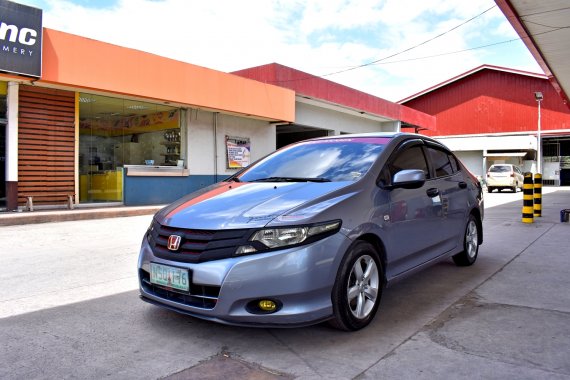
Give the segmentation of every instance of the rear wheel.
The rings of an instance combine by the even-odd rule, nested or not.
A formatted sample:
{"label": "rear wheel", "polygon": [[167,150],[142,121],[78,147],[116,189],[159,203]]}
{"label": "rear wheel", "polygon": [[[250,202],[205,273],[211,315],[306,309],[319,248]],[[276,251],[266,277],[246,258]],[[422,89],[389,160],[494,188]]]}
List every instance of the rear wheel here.
{"label": "rear wheel", "polygon": [[461,266],[469,266],[473,264],[476,260],[478,255],[479,241],[478,237],[479,235],[479,228],[476,219],[473,215],[470,215],[466,227],[464,237],[464,250],[458,254],[454,255],[452,258],[456,265]]}
{"label": "rear wheel", "polygon": [[369,242],[359,241],[352,246],[343,259],[338,272],[332,294],[332,299],[334,319],[329,322],[333,327],[348,331],[358,330],[366,326],[372,321],[380,303],[384,275],[378,254],[373,246]]}
{"label": "rear wheel", "polygon": [[490,193],[495,189],[492,187],[488,187],[487,190],[488,193]]}

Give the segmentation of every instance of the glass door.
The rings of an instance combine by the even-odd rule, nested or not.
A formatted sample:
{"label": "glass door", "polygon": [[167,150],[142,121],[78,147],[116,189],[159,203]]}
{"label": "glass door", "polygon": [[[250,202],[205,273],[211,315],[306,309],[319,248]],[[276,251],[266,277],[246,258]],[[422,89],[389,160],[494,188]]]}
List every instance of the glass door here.
{"label": "glass door", "polygon": [[180,150],[170,142],[165,146],[165,136],[180,135],[175,132],[180,130],[179,109],[169,106],[83,93],[79,93],[79,100],[79,199],[81,203],[123,202],[123,171],[126,165],[177,165],[176,156]]}

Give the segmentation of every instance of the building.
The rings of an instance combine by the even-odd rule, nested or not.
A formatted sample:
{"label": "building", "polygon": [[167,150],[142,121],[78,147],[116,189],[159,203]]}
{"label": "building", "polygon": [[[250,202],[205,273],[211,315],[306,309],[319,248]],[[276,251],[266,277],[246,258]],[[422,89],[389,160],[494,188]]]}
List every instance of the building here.
{"label": "building", "polygon": [[[2,108],[0,119],[0,146],[5,170],[1,173],[0,186],[7,211],[23,206],[30,195],[35,205],[64,205],[70,194],[75,204],[89,205],[116,204],[132,205],[165,203],[230,175],[238,168],[275,150],[275,122],[289,122],[294,120],[294,91],[138,51],[45,28],[41,24],[41,10],[2,0],[0,6],[3,15],[0,31],[0,96]],[[32,64],[15,59],[40,58]]]}
{"label": "building", "polygon": [[[13,210],[24,207],[31,197],[35,207],[63,207],[67,204],[85,206],[166,204],[188,193],[226,178],[242,168],[289,142],[308,137],[351,132],[392,131],[411,125],[418,129],[435,129],[435,118],[418,111],[365,94],[317,77],[305,82],[311,86],[306,92],[244,77],[254,69],[234,75],[42,27],[42,10],[5,0],[0,0],[0,168],[0,210]],[[278,73],[308,77],[305,73],[274,64]]]}
{"label": "building", "polygon": [[[484,177],[489,166],[494,163],[511,163],[521,166],[524,171],[536,172],[539,153],[544,183],[551,185],[570,185],[570,110],[545,75],[526,72],[488,65],[484,65],[479,67],[402,100],[399,103],[434,116],[437,120],[437,131],[424,131],[424,133],[435,137],[453,149],[474,174]],[[542,98],[537,102],[536,93],[540,93]],[[542,143],[539,150],[538,139],[539,135]]]}
{"label": "building", "polygon": [[280,123],[276,126],[277,142],[278,148],[293,142],[313,137],[354,133],[386,131],[384,132],[430,130],[435,132],[436,126],[435,117],[399,104],[391,102],[328,80],[285,66],[274,63],[233,72],[233,74],[253,79],[265,83],[277,85],[295,91],[295,122]]}

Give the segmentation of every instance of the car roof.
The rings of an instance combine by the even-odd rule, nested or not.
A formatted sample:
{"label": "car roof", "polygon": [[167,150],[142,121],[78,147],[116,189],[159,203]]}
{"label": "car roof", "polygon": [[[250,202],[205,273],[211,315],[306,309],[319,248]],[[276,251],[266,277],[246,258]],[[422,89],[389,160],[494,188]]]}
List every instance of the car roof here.
{"label": "car roof", "polygon": [[359,138],[388,138],[396,141],[396,143],[409,139],[420,139],[429,142],[433,145],[438,146],[444,148],[449,151],[449,149],[442,143],[434,139],[427,136],[413,133],[401,132],[371,132],[369,133],[347,134],[331,136],[328,136],[310,139],[305,141],[333,140],[336,139]]}

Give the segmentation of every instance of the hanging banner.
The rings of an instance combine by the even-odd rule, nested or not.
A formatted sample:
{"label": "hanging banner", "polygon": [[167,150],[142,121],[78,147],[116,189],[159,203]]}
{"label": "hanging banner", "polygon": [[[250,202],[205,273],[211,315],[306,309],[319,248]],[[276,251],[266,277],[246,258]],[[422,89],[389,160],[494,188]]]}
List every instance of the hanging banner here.
{"label": "hanging banner", "polygon": [[246,167],[251,163],[251,159],[250,154],[251,150],[250,143],[250,139],[242,137],[234,137],[226,136],[227,160],[227,169],[238,169]]}
{"label": "hanging banner", "polygon": [[37,77],[41,77],[42,51],[42,10],[37,8],[27,6],[5,0],[0,0],[0,71]]}

